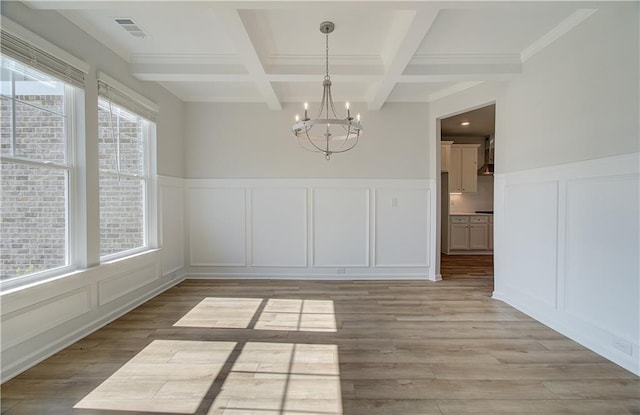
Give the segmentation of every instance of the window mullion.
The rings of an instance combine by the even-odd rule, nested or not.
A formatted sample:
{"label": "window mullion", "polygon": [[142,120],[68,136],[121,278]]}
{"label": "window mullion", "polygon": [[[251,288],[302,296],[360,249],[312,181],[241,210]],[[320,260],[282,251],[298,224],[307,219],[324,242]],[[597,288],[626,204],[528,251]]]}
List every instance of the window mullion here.
{"label": "window mullion", "polygon": [[15,77],[13,71],[9,71],[10,75],[11,95],[11,111],[12,133],[12,140],[11,155],[14,156],[16,155],[16,116],[15,93]]}
{"label": "window mullion", "polygon": [[[137,152],[141,142],[144,147],[144,123],[139,115],[122,109],[117,103],[108,100],[109,94],[99,102],[99,112],[108,114],[108,122],[106,117],[100,118],[101,127],[100,144],[102,153],[106,160],[115,160],[115,165],[109,164],[100,170],[100,242],[101,262],[125,256],[149,248],[148,201],[149,179],[145,173],[148,155],[145,151]],[[142,171],[138,172],[138,165]]]}
{"label": "window mullion", "polygon": [[66,201],[66,239],[66,260],[68,265],[75,265],[77,262],[75,246],[76,242],[74,236],[76,232],[77,223],[72,219],[76,217],[76,198],[78,197],[76,189],[76,173],[77,165],[75,155],[75,131],[74,121],[75,95],[72,86],[65,85],[63,89],[64,102],[63,111],[63,127],[65,143],[65,164],[73,167],[66,171],[66,190],[67,194]]}
{"label": "window mullion", "polygon": [[4,163],[5,162],[17,164],[22,164],[34,166],[48,169],[71,170],[73,167],[69,165],[50,162],[48,161],[40,161],[28,159],[26,158],[16,157],[0,156],[0,161]]}
{"label": "window mullion", "polygon": [[148,180],[148,177],[146,176],[134,173],[118,172],[114,170],[100,170],[101,175],[102,174],[107,175],[115,177],[120,177],[130,179]]}
{"label": "window mullion", "polygon": [[53,110],[33,104],[29,102],[14,98],[14,101],[23,105],[40,110],[41,111],[52,114],[57,115],[64,117],[66,115],[65,114],[57,112]]}

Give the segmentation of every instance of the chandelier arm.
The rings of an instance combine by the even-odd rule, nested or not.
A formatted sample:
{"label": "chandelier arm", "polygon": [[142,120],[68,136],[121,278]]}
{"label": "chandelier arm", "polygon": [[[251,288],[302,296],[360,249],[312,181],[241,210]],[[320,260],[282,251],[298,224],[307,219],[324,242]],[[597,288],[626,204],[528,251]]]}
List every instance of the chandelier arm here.
{"label": "chandelier arm", "polygon": [[323,87],[322,92],[322,99],[320,102],[320,109],[318,112],[318,116],[317,114],[316,118],[322,118],[322,107],[324,104],[324,98],[326,93]]}
{"label": "chandelier arm", "polygon": [[357,134],[355,138],[355,142],[350,147],[343,150],[337,151],[332,151],[332,153],[342,153],[350,150],[355,147],[358,143],[359,138],[359,134]]}
{"label": "chandelier arm", "polygon": [[305,147],[306,146],[302,145],[302,142],[304,142],[304,139],[298,138],[298,140],[296,140],[298,144],[302,149],[306,151],[316,153],[321,152],[323,152],[318,150]]}
{"label": "chandelier arm", "polygon": [[[350,126],[349,126],[347,134],[344,141],[339,145],[338,144],[337,148],[334,150],[340,152],[338,151],[343,148],[350,139],[349,136],[351,134],[350,130]],[[342,126],[343,128],[345,127],[343,126]],[[351,139],[352,141],[352,138]]]}
{"label": "chandelier arm", "polygon": [[308,132],[305,132],[305,135],[307,139],[312,146],[318,150],[318,152],[326,153],[327,152],[323,149],[319,147],[314,143],[313,144],[313,140],[309,137]]}
{"label": "chandelier arm", "polygon": [[[329,86],[328,90],[329,100],[330,107],[334,117],[335,118],[337,119],[338,117],[335,110],[334,103],[332,96],[331,88]],[[328,109],[329,111],[329,104],[327,107],[327,115],[329,115]]]}

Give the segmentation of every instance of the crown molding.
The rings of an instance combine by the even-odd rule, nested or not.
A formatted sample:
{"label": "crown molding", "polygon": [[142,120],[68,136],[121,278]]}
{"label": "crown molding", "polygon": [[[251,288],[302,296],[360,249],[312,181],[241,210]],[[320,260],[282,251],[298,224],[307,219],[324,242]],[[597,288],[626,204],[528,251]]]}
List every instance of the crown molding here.
{"label": "crown molding", "polygon": [[[288,54],[273,54],[264,58],[264,64],[269,65],[320,65],[324,66],[326,62],[326,55],[310,55]],[[379,55],[332,55],[329,56],[330,66],[336,65],[341,66],[379,66],[383,64],[382,60]]]}
{"label": "crown molding", "polygon": [[521,54],[416,54],[410,62],[409,65],[484,65],[507,64],[521,64]]}
{"label": "crown molding", "polygon": [[130,62],[133,64],[162,64],[207,65],[227,65],[242,64],[242,61],[238,55],[228,54],[130,54]]}
{"label": "crown molding", "polygon": [[566,18],[555,27],[530,45],[521,52],[521,60],[523,63],[566,34],[586,20],[598,10],[596,9],[578,9]]}
{"label": "crown molding", "polygon": [[484,81],[470,81],[468,82],[460,82],[448,87],[428,95],[427,102],[432,102],[454,94],[458,93],[476,86],[482,84]]}

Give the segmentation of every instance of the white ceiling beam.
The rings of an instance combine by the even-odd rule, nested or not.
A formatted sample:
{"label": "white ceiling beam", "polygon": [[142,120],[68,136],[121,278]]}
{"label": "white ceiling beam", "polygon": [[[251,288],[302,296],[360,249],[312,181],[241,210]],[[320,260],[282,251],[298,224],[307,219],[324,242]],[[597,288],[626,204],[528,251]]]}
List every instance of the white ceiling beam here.
{"label": "white ceiling beam", "polygon": [[[316,12],[325,12],[328,6],[335,5],[343,12],[361,10],[364,4],[368,10],[405,10],[410,8],[416,10],[432,8],[435,2],[439,7],[444,6],[448,9],[490,9],[495,8],[495,2],[477,1],[442,1],[436,2],[421,0],[400,1],[396,0],[298,0],[294,1],[288,0],[195,0],[196,3],[206,3],[210,6],[218,9],[231,7],[238,10],[302,10]],[[51,10],[111,10],[128,6],[135,6],[136,3],[147,8],[149,3],[153,3],[153,7],[162,7],[176,2],[176,0],[138,0],[134,1],[128,0],[21,0],[32,9]],[[574,0],[577,7],[588,7],[594,0]],[[501,2],[500,7],[520,7],[520,2]]]}
{"label": "white ceiling beam", "polygon": [[398,78],[409,76],[444,76],[449,75],[453,76],[462,75],[472,78],[478,75],[516,75],[522,73],[522,63],[496,64],[445,64],[423,65],[409,65],[403,73]]}
{"label": "white ceiling beam", "polygon": [[385,64],[386,73],[369,103],[369,110],[379,110],[387,99],[398,79],[412,59],[438,14],[438,10],[434,9],[414,11],[398,11],[392,25],[389,38],[383,48],[383,60]]}
{"label": "white ceiling beam", "polygon": [[[301,83],[306,82],[317,83],[320,90],[321,88],[324,74],[283,73],[268,73],[267,78],[272,82],[294,82]],[[331,73],[331,80],[334,82],[341,83],[346,82],[361,83],[378,82],[382,80],[382,75],[372,75],[361,73],[337,74]]]}
{"label": "white ceiling beam", "polygon": [[397,78],[397,83],[418,83],[441,82],[490,81],[506,81],[511,80],[521,75],[520,73],[465,73],[463,74],[453,74],[431,75],[402,75]]}
{"label": "white ceiling beam", "polygon": [[196,64],[147,63],[134,63],[130,64],[129,69],[130,73],[139,79],[147,81],[198,82],[206,81],[217,82],[252,82],[252,78],[243,65]]}
{"label": "white ceiling beam", "polygon": [[273,110],[281,110],[282,106],[273,87],[270,82],[254,45],[244,24],[237,10],[233,9],[215,11],[221,16],[220,21],[224,22],[227,30],[236,47],[241,60],[244,64],[249,74],[253,79],[257,87],[269,108]]}
{"label": "white ceiling beam", "polygon": [[523,63],[566,34],[586,20],[598,10],[594,9],[578,9],[573,13],[562,21],[547,33],[527,47],[521,53],[521,60]]}

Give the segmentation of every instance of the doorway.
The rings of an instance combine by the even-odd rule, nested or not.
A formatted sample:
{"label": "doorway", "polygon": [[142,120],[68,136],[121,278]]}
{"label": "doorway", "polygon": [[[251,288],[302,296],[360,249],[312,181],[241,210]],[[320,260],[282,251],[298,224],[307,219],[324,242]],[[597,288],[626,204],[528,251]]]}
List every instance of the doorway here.
{"label": "doorway", "polygon": [[441,232],[440,273],[443,279],[452,278],[493,278],[494,273],[493,250],[493,211],[495,128],[495,103],[493,103],[440,119],[441,205],[439,221]]}

